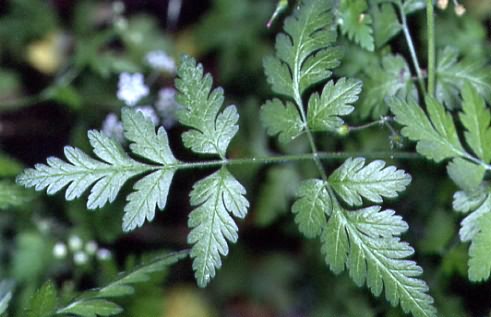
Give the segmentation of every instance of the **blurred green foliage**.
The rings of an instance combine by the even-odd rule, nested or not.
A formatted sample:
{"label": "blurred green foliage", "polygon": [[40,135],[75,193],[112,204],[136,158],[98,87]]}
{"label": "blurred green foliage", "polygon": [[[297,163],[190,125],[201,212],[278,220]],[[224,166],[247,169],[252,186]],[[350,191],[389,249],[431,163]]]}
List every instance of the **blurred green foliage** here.
{"label": "blurred green foliage", "polygon": [[[62,5],[63,1],[11,0],[0,3],[0,316],[50,316],[52,308],[67,304],[86,290],[106,285],[115,279],[118,272],[134,269],[138,258],[149,258],[161,249],[181,249],[186,247],[186,220],[190,207],[185,196],[200,172],[176,183],[166,213],[158,213],[155,222],[129,235],[123,234],[121,227],[124,199],[95,212],[87,212],[83,201],[65,202],[62,195],[46,197],[21,188],[14,183],[14,178],[24,167],[61,153],[63,145],[68,143],[87,150],[86,129],[100,129],[107,113],[119,113],[123,103],[116,98],[118,75],[123,72],[142,72],[147,76],[152,92],[141,104],[154,104],[160,88],[172,86],[173,74],[156,71],[145,62],[147,52],[161,50],[176,59],[180,53],[193,53],[229,92],[227,102],[239,105],[241,129],[231,145],[231,157],[242,157],[304,152],[309,144],[303,139],[285,145],[268,138],[258,118],[259,106],[269,93],[262,71],[262,59],[273,52],[274,37],[295,1],[290,1],[290,9],[278,17],[269,30],[265,27],[277,4],[272,0],[217,0],[194,7],[199,1],[183,1],[182,23],[174,31],[164,28],[165,15],[157,10],[165,1],[147,1],[153,5],[136,6],[128,0],[126,10],[117,2],[81,0]],[[241,243],[233,246],[217,277],[204,292],[195,289],[189,262],[153,275],[151,279],[136,286],[134,293],[115,302],[126,309],[122,316],[194,316],[198,313],[227,316],[405,316],[400,310],[370,296],[369,291],[357,288],[345,273],[335,277],[325,265],[319,252],[320,242],[301,239],[289,210],[300,180],[315,174],[314,164],[306,162],[270,167],[234,167],[233,172],[246,186],[251,207],[249,217],[240,223]],[[398,161],[398,165],[411,172],[414,182],[400,200],[388,204],[404,216],[412,229],[404,236],[416,249],[416,258],[425,271],[424,278],[428,283],[441,316],[486,316],[491,313],[490,283],[475,284],[468,281],[468,246],[458,241],[460,216],[452,212],[452,194],[458,188],[448,179],[444,168],[418,159]],[[347,124],[354,126],[369,118],[377,120],[389,111],[381,96],[417,96],[417,84],[399,19],[398,7],[382,1],[347,1],[343,25],[338,31],[344,55],[341,66],[334,73],[334,77],[353,76],[365,82],[361,98]],[[450,64],[438,68],[454,74],[469,74],[483,79],[482,93],[489,96],[490,79],[489,2],[474,0],[463,2],[469,11],[462,17],[454,15],[452,3],[446,11],[437,10],[436,37],[437,48],[449,57]],[[409,144],[391,127],[375,126],[361,134],[319,137],[320,150],[359,152],[394,151]],[[423,65],[425,60],[426,30],[422,1],[406,1],[404,5]],[[439,99],[450,109],[460,108],[461,77],[438,81]],[[168,129],[171,144],[182,158],[188,155],[175,141],[183,128],[175,126]],[[327,171],[334,171],[339,162],[326,162]],[[81,246],[69,245],[72,237],[81,238]],[[77,251],[87,255],[85,262],[76,260]],[[93,254],[88,242],[98,243]],[[131,189],[128,185],[121,190],[126,195]]]}

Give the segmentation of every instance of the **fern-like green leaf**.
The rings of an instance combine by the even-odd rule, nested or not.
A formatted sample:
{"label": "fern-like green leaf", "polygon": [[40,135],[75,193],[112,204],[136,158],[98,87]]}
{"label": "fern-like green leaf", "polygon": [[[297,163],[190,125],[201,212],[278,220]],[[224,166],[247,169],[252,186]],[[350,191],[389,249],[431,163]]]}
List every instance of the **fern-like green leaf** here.
{"label": "fern-like green leaf", "polygon": [[401,23],[400,23],[396,13],[393,5],[389,3],[383,3],[380,5],[372,5],[370,8],[370,13],[373,19],[373,25],[376,48],[382,48],[386,43],[399,33],[402,29]]}
{"label": "fern-like green leaf", "polygon": [[390,98],[388,102],[392,112],[395,114],[395,120],[403,126],[402,134],[412,140],[418,142],[416,148],[419,153],[434,161],[439,162],[445,159],[461,156],[465,156],[465,152],[459,140],[453,120],[450,114],[446,112],[444,107],[435,99],[428,97],[426,101],[428,117],[424,111],[415,101],[411,100],[407,102],[398,98]]}
{"label": "fern-like green leaf", "polygon": [[400,305],[403,310],[417,317],[437,317],[432,297],[428,295],[428,287],[424,281],[417,278],[422,274],[422,269],[414,262],[406,259],[415,252],[407,243],[401,242],[399,236],[408,230],[408,225],[392,210],[383,211],[379,205],[357,210],[346,210],[341,204],[336,193],[349,205],[358,206],[362,204],[362,197],[375,202],[382,202],[382,198],[394,198],[409,185],[411,177],[403,171],[391,166],[386,166],[384,161],[374,161],[366,166],[363,158],[351,158],[329,176],[328,181],[314,179],[306,181],[302,184],[298,193],[298,199],[291,208],[301,232],[309,238],[320,236],[322,245],[321,250],[325,257],[326,262],[334,273],[339,274],[347,268],[351,277],[358,286],[367,285],[375,296],[379,296],[385,288],[385,298],[393,305]]}
{"label": "fern-like green leaf", "polygon": [[197,153],[210,154],[217,154],[224,159],[229,143],[238,131],[237,123],[239,118],[236,107],[232,105],[227,107],[220,113],[224,101],[223,88],[217,88],[212,90],[213,80],[210,74],[204,74],[203,66],[199,64],[192,58],[188,56],[183,56],[177,72],[176,87],[178,91],[177,100],[182,107],[178,113],[178,120],[183,124],[193,129],[182,134],[182,138],[185,146]]}
{"label": "fern-like green leaf", "polygon": [[31,300],[28,308],[26,312],[28,317],[51,317],[54,313],[56,309],[57,301],[57,297],[56,290],[54,286],[51,281],[47,281],[39,290],[36,291]]}
{"label": "fern-like green leaf", "polygon": [[405,259],[415,252],[407,243],[400,241],[399,235],[407,230],[407,224],[391,210],[381,211],[381,207],[371,207],[355,211],[347,211],[339,207],[334,209],[328,224],[323,233],[321,238],[323,245],[322,249],[326,256],[326,261],[334,272],[338,273],[344,270],[346,266],[352,279],[360,286],[366,283],[375,296],[380,295],[385,288],[385,298],[393,305],[400,305],[405,312],[409,312],[418,317],[436,317],[436,312],[432,304],[433,300],[427,293],[428,287],[424,281],[416,278],[422,274],[422,270],[415,262]]}
{"label": "fern-like green leaf", "polygon": [[453,201],[452,205],[454,210],[461,213],[468,213],[478,208],[484,201],[488,195],[488,190],[487,185],[481,183],[481,186],[476,190],[472,192],[458,191],[453,196]]}
{"label": "fern-like green leaf", "polygon": [[304,125],[297,109],[291,102],[287,102],[285,106],[280,99],[274,99],[266,102],[261,109],[261,119],[267,130],[267,133],[272,136],[278,134],[278,138],[280,142],[285,144],[290,142],[301,134],[304,128]]}
{"label": "fern-like green leaf", "polygon": [[458,108],[461,102],[459,94],[464,87],[466,83],[474,87],[478,93],[482,96],[489,102],[491,102],[491,69],[486,64],[486,62],[478,59],[469,59],[459,60],[459,53],[455,48],[448,47],[439,53],[436,73],[437,77],[436,94],[439,101],[445,104],[448,108],[453,109]]}
{"label": "fern-like green leaf", "polygon": [[102,207],[109,202],[113,202],[123,185],[132,177],[145,173],[151,172],[135,184],[134,191],[128,196],[123,221],[123,230],[128,231],[142,225],[146,219],[150,221],[154,218],[156,207],[163,209],[166,203],[167,195],[172,178],[179,162],[175,158],[170,150],[166,132],[162,127],[156,132],[151,121],[135,110],[123,109],[122,114],[123,125],[126,138],[130,141],[130,148],[133,153],[157,165],[140,162],[128,156],[117,142],[97,131],[88,131],[89,140],[97,159],[92,158],[79,149],[71,147],[65,147],[65,154],[67,162],[57,158],[48,158],[48,165],[37,164],[34,169],[27,169],[17,178],[17,182],[26,187],[33,187],[37,190],[47,189],[48,194],[54,194],[67,186],[65,198],[71,200],[78,198],[90,187],[92,187],[88,198],[87,207],[93,209]]}
{"label": "fern-like green leaf", "polygon": [[459,232],[460,237],[461,241],[465,242],[472,241],[477,233],[479,232],[480,228],[480,222],[483,216],[491,213],[491,195],[488,190],[486,194],[486,198],[479,204],[475,208],[467,217],[462,220],[461,224],[461,228]]}
{"label": "fern-like green leaf", "polygon": [[295,220],[300,230],[307,238],[314,238],[319,236],[327,222],[326,217],[331,214],[332,204],[326,185],[322,180],[308,180],[301,184],[297,194],[298,200],[292,205],[292,211],[295,215]]}
{"label": "fern-like green leaf", "polygon": [[159,256],[139,266],[127,273],[123,273],[114,281],[102,288],[92,290],[82,294],[67,305],[58,309],[55,314],[64,316],[69,315],[84,317],[113,316],[120,314],[123,310],[120,306],[108,299],[129,295],[134,293],[134,284],[144,282],[149,280],[149,274],[156,272],[163,271],[180,260],[188,256],[188,251],[172,253],[163,256]]}
{"label": "fern-like green leaf", "polygon": [[398,170],[393,166],[386,166],[384,161],[378,160],[365,165],[365,159],[361,158],[350,159],[343,163],[339,168],[330,175],[329,179],[329,183],[337,194],[350,206],[358,206],[362,205],[362,197],[376,203],[381,203],[383,198],[393,198],[398,196],[398,193],[404,191],[411,181],[411,177],[402,170]]}
{"label": "fern-like green leaf", "polygon": [[81,301],[74,302],[69,305],[58,311],[59,314],[84,317],[97,317],[102,316],[104,317],[117,315],[123,312],[122,307],[115,303],[104,299],[99,299],[88,299]]}
{"label": "fern-like green leaf", "polygon": [[274,92],[291,97],[296,101],[310,87],[325,80],[331,76],[331,70],[340,64],[341,49],[333,47],[336,37],[334,18],[331,1],[323,0],[303,0],[294,11],[293,15],[285,20],[284,28],[285,32],[278,35],[276,41],[276,57],[269,57],[265,59],[264,66],[268,81],[272,86]]}
{"label": "fern-like green leaf", "polygon": [[469,260],[469,279],[472,281],[483,281],[489,279],[491,272],[491,251],[490,247],[491,243],[491,213],[487,213],[480,218],[479,225],[480,230],[475,236],[470,247],[469,252],[470,259]]}
{"label": "fern-like green leaf", "polygon": [[412,75],[409,66],[404,58],[399,55],[386,55],[380,60],[370,64],[365,67],[366,78],[364,81],[364,89],[361,98],[360,112],[363,117],[369,117],[378,118],[384,115],[388,112],[388,107],[385,101],[385,97],[399,97],[405,99],[409,96],[413,97],[417,97],[417,92],[416,87],[412,79]]}
{"label": "fern-like green leaf", "polygon": [[33,192],[28,190],[8,180],[0,180],[0,210],[4,210],[6,209],[19,207],[25,205],[31,201],[34,197]]}
{"label": "fern-like green leaf", "polygon": [[87,208],[92,209],[103,207],[106,203],[114,201],[120,189],[127,180],[132,177],[150,170],[149,166],[131,159],[117,142],[109,138],[100,132],[92,130],[88,134],[89,139],[98,160],[93,159],[79,149],[68,146],[64,150],[67,162],[57,158],[51,157],[47,159],[47,165],[37,164],[34,169],[27,169],[17,179],[18,183],[27,187],[33,187],[38,191],[46,188],[49,195],[54,194],[67,186],[65,198],[71,200],[80,197],[89,187],[93,185],[88,199]]}
{"label": "fern-like green leaf", "polygon": [[307,118],[309,128],[315,131],[334,131],[345,123],[340,117],[350,114],[355,108],[351,105],[358,100],[362,87],[362,82],[358,80],[342,78],[335,83],[333,81],[329,81],[324,87],[320,97],[317,93],[313,94],[309,100]]}
{"label": "fern-like green leaf", "polygon": [[479,95],[478,91],[474,88],[470,84],[466,83],[462,91],[463,101],[463,112],[459,115],[462,123],[466,129],[465,136],[466,141],[475,154],[485,162],[489,163],[491,159],[491,114],[485,103],[484,99]]}
{"label": "fern-like green leaf", "polygon": [[363,48],[369,51],[374,51],[375,46],[373,34],[372,21],[371,16],[367,14],[368,7],[367,0],[341,0],[340,5],[340,10],[342,22],[340,24],[342,32],[347,35],[348,38],[358,44]]}
{"label": "fern-like green leaf", "polygon": [[249,205],[249,203],[244,196],[246,192],[244,187],[228,172],[225,167],[195,184],[190,195],[192,206],[197,207],[190,213],[188,224],[192,229],[188,237],[188,243],[192,245],[191,256],[193,259],[193,268],[195,272],[195,276],[200,287],[205,287],[216,274],[216,269],[220,268],[222,263],[221,256],[227,256],[229,249],[227,241],[234,243],[238,240],[238,228],[230,214],[238,218],[245,218]]}
{"label": "fern-like green leaf", "polygon": [[123,218],[123,227],[124,231],[131,231],[137,227],[142,226],[145,220],[152,221],[155,215],[155,210],[157,207],[162,211],[165,207],[168,194],[175,170],[172,166],[178,162],[172,153],[169,147],[167,135],[163,127],[159,128],[157,133],[155,133],[155,128],[151,121],[147,119],[140,113],[125,109],[122,113],[122,119],[126,138],[131,141],[130,148],[135,154],[159,164],[170,167],[160,169],[146,176],[134,185],[134,192],[127,197],[128,202],[124,208],[125,214]]}

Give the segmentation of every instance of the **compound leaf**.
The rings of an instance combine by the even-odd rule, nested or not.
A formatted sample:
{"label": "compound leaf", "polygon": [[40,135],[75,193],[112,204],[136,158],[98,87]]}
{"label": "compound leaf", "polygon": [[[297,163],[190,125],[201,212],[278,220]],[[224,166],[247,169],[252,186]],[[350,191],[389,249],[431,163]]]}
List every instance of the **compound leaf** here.
{"label": "compound leaf", "polygon": [[346,266],[352,279],[360,286],[366,283],[375,296],[380,295],[385,288],[385,298],[393,305],[399,304],[406,313],[410,312],[416,317],[436,317],[436,312],[432,297],[427,294],[428,286],[424,281],[416,278],[422,274],[422,270],[415,262],[405,259],[415,252],[407,243],[400,241],[399,235],[407,230],[407,224],[391,210],[381,211],[379,206],[366,208],[356,211],[347,211],[339,207],[334,209],[329,222],[322,235],[323,251],[326,256],[326,261],[334,272],[338,273],[344,270]]}
{"label": "compound leaf", "polygon": [[429,97],[425,99],[429,116],[422,109],[414,100],[405,101],[399,98],[390,98],[388,102],[392,112],[395,114],[395,120],[403,126],[402,134],[412,140],[418,142],[416,148],[419,153],[434,161],[439,162],[445,159],[464,155],[465,152],[460,143],[452,117],[438,101]]}
{"label": "compound leaf", "polygon": [[216,269],[220,268],[222,263],[220,255],[227,256],[229,249],[227,240],[234,243],[238,240],[238,228],[230,214],[238,218],[245,218],[249,205],[249,203],[244,196],[246,192],[244,187],[224,168],[218,171],[195,184],[190,195],[192,206],[196,207],[189,216],[188,226],[192,229],[188,237],[188,243],[192,245],[191,254],[195,276],[200,287],[205,287],[216,274]]}
{"label": "compound leaf", "polygon": [[393,166],[386,166],[384,161],[378,160],[365,165],[365,158],[349,158],[335,171],[329,176],[329,183],[337,194],[348,204],[352,206],[358,206],[362,205],[362,197],[374,202],[379,203],[383,201],[382,197],[389,198],[394,198],[398,196],[398,193],[404,191],[411,181],[411,177],[402,170],[398,170]]}
{"label": "compound leaf", "polygon": [[340,117],[350,114],[355,108],[351,105],[358,100],[362,87],[362,82],[358,80],[342,78],[335,83],[331,80],[325,85],[320,96],[316,93],[312,95],[309,101],[307,117],[308,124],[311,129],[317,131],[324,131],[335,130],[345,123]]}
{"label": "compound leaf", "polygon": [[297,100],[306,89],[330,77],[332,69],[340,64],[341,50],[333,47],[336,37],[334,18],[331,1],[321,0],[303,0],[294,11],[293,15],[285,20],[284,27],[285,33],[280,33],[276,39],[276,57],[269,57],[265,59],[264,64],[265,71],[268,81],[276,93],[285,95]]}
{"label": "compound leaf", "polygon": [[238,131],[238,127],[237,123],[239,118],[236,107],[232,105],[227,107],[220,113],[224,101],[223,88],[217,88],[212,90],[213,80],[210,74],[204,75],[203,65],[199,64],[191,57],[187,56],[183,56],[177,71],[176,87],[178,91],[177,101],[182,107],[177,114],[178,119],[182,124],[192,128],[192,129],[183,133],[182,138],[185,146],[189,148],[196,153],[209,154],[217,154],[224,159],[229,143]]}
{"label": "compound leaf", "polygon": [[490,247],[491,243],[491,213],[489,213],[480,217],[479,226],[480,230],[474,237],[469,250],[469,280],[476,282],[487,280],[490,276],[491,270],[491,251]]}
{"label": "compound leaf", "polygon": [[298,200],[292,205],[292,211],[295,215],[295,220],[300,230],[307,238],[314,238],[319,236],[327,222],[326,217],[331,213],[332,203],[324,181],[313,179],[311,180],[305,181],[301,184],[297,194]]}
{"label": "compound leaf", "polygon": [[372,23],[372,17],[365,12],[368,10],[367,0],[342,0],[340,4],[340,8],[342,21],[340,25],[343,34],[347,34],[348,38],[358,44],[363,48],[369,51],[374,51],[375,46],[374,41]]}
{"label": "compound leaf", "polygon": [[261,107],[261,119],[267,130],[267,133],[272,136],[278,134],[278,138],[280,142],[285,144],[288,143],[297,137],[303,132],[304,126],[299,113],[295,105],[288,101],[285,106],[282,101],[276,98],[268,101]]}
{"label": "compound leaf", "polygon": [[465,136],[467,143],[477,156],[487,163],[491,160],[491,113],[486,107],[484,99],[479,95],[478,91],[469,84],[467,82],[462,90],[463,102],[463,111],[460,115],[460,120],[466,129]]}
{"label": "compound leaf", "polygon": [[90,142],[96,155],[101,161],[93,159],[79,149],[68,146],[63,149],[68,162],[54,157],[47,158],[47,164],[36,164],[34,169],[27,169],[17,178],[17,182],[26,187],[33,187],[38,191],[46,189],[49,195],[54,194],[67,186],[65,197],[68,201],[78,198],[92,185],[87,204],[87,209],[94,209],[102,207],[108,202],[113,202],[124,183],[131,177],[148,171],[150,167],[131,159],[117,142],[109,138],[100,132],[91,130],[88,134]]}
{"label": "compound leaf", "polygon": [[160,165],[151,165],[139,162],[129,157],[124,151],[120,144],[98,131],[88,131],[89,140],[98,159],[92,158],[79,149],[71,147],[65,147],[66,162],[57,158],[48,158],[48,165],[37,164],[34,169],[28,169],[17,178],[18,183],[27,187],[33,187],[37,190],[47,189],[48,194],[53,194],[67,186],[65,197],[68,201],[80,197],[88,188],[92,186],[86,206],[90,209],[100,208],[108,202],[114,201],[121,188],[131,177],[144,173],[153,172],[136,182],[134,190],[127,198],[128,202],[124,209],[123,228],[126,232],[142,225],[146,219],[150,222],[154,217],[156,208],[163,209],[166,204],[167,196],[172,179],[179,162],[172,153],[169,147],[167,135],[163,128],[159,128],[157,132],[151,120],[145,117],[140,113],[131,109],[123,109],[122,114],[123,125],[125,136],[130,142],[130,148],[133,153],[147,160]]}

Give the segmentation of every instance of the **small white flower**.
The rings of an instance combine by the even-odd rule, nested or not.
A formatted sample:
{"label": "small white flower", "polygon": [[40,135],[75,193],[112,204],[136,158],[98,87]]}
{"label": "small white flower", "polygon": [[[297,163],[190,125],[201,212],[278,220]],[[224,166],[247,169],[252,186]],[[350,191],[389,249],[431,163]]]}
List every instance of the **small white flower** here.
{"label": "small white flower", "polygon": [[79,251],[82,247],[83,243],[82,239],[78,236],[74,235],[75,236],[70,236],[68,240],[68,245],[71,251]]}
{"label": "small white flower", "polygon": [[120,75],[118,85],[117,97],[127,105],[130,106],[134,106],[141,99],[149,94],[149,88],[145,84],[143,75],[139,73],[131,74],[125,72]]}
{"label": "small white flower", "polygon": [[140,106],[136,108],[136,111],[142,113],[144,117],[151,120],[154,126],[157,126],[159,122],[159,119],[153,107],[149,106]]}
{"label": "small white flower", "polygon": [[122,122],[118,119],[117,115],[113,113],[111,113],[107,115],[102,124],[102,128],[101,129],[103,134],[116,140],[117,142],[122,143],[124,142],[124,130]]}
{"label": "small white flower", "polygon": [[62,242],[59,242],[55,244],[53,248],[53,255],[55,258],[62,259],[66,257],[67,253],[67,249],[66,245]]}
{"label": "small white flower", "polygon": [[176,89],[167,87],[160,90],[158,99],[155,106],[158,112],[162,119],[163,126],[168,129],[174,125],[176,121],[176,111],[178,110],[179,106],[176,100]]}
{"label": "small white flower", "polygon": [[176,64],[173,58],[168,55],[163,51],[159,50],[155,50],[150,52],[146,54],[145,59],[148,65],[152,67],[153,69],[173,74],[176,70]]}
{"label": "small white flower", "polygon": [[78,251],[74,254],[73,259],[74,263],[78,265],[82,265],[88,262],[88,257],[86,253],[82,251]]}
{"label": "small white flower", "polygon": [[109,260],[112,256],[111,251],[107,250],[109,249],[102,248],[98,250],[96,254],[97,259],[101,261]]}
{"label": "small white flower", "polygon": [[97,243],[94,241],[90,241],[85,244],[85,252],[90,255],[94,255],[97,251],[98,247]]}

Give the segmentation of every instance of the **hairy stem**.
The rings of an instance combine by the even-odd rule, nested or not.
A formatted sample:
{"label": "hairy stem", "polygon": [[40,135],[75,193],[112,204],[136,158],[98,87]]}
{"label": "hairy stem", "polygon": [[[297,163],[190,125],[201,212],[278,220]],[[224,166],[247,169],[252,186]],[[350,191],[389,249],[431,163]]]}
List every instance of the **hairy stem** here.
{"label": "hairy stem", "polygon": [[426,13],[427,17],[428,54],[428,93],[430,96],[434,96],[435,90],[435,65],[436,61],[435,40],[435,34],[434,9],[432,0],[427,0],[427,6],[426,4],[427,9]]}
{"label": "hairy stem", "polygon": [[399,0],[398,6],[400,14],[401,20],[401,24],[403,31],[410,53],[413,65],[415,69],[417,75],[417,79],[422,92],[426,96],[426,87],[425,89],[424,77],[420,65],[416,52],[413,40],[408,25],[406,16],[403,9],[402,3]]}
{"label": "hairy stem", "polygon": [[422,157],[416,153],[408,152],[371,152],[367,153],[353,152],[318,152],[315,154],[283,155],[279,156],[259,157],[235,159],[229,159],[198,162],[182,162],[165,166],[165,168],[182,169],[210,168],[220,166],[230,166],[251,165],[262,164],[260,165],[285,163],[301,161],[324,160],[341,160],[356,156],[361,156],[374,159],[377,158],[405,159],[421,159]]}

